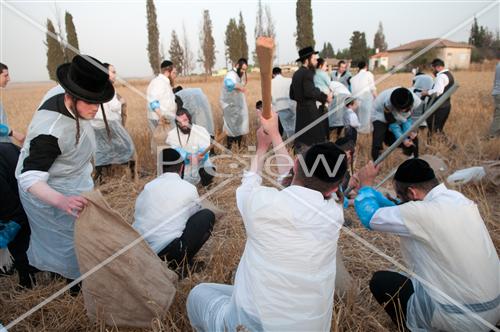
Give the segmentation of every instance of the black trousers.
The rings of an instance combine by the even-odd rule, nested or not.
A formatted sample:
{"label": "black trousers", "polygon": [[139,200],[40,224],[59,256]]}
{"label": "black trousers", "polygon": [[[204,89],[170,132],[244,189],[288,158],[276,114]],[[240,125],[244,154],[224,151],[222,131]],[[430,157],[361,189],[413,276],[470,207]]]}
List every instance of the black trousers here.
{"label": "black trousers", "polygon": [[243,137],[241,134],[240,136],[236,136],[232,137],[233,136],[227,136],[227,148],[230,149],[232,148],[233,143],[235,143],[239,146],[237,147],[241,147],[241,142]]}
{"label": "black trousers", "polygon": [[170,263],[171,267],[175,268],[184,264],[184,263],[193,264],[193,258],[210,236],[215,222],[215,216],[213,212],[207,209],[202,209],[190,217],[187,222],[183,233],[179,238],[175,239],[168,245],[158,253],[158,256],[163,257]]}
{"label": "black trousers", "polygon": [[215,168],[213,167],[202,167],[199,169],[200,181],[202,185],[202,186],[206,186],[210,184],[213,180],[213,179],[215,172]]}
{"label": "black trousers", "polygon": [[0,143],[0,220],[7,221],[13,221],[20,225],[20,229],[13,240],[8,244],[8,248],[14,260],[14,268],[18,271],[19,277],[19,285],[30,288],[32,286],[31,279],[36,269],[30,266],[26,252],[29,246],[30,236],[30,229],[27,217],[24,210],[19,197],[17,181],[15,177],[15,170],[19,155],[19,148],[13,144],[9,143]]}
{"label": "black trousers", "polygon": [[426,121],[427,121],[428,129],[428,134],[431,135],[438,132],[443,132],[444,127],[450,113],[451,109],[451,105],[446,105],[442,106],[431,115]]}
{"label": "black trousers", "polygon": [[394,323],[399,327],[405,327],[406,322],[407,306],[409,300],[414,291],[414,290],[411,280],[404,276],[396,272],[388,271],[377,271],[372,276],[369,287],[371,292],[379,304],[381,304]]}
{"label": "black trousers", "polygon": [[[395,136],[389,130],[388,124],[387,124],[377,120],[373,122],[373,128],[372,147],[371,151],[372,159],[376,160],[380,154],[383,148],[384,143],[388,146],[392,145],[396,140]],[[413,154],[414,157],[418,157],[418,137],[413,140],[414,146],[406,147],[402,144],[400,146],[402,149],[404,154],[409,156]]]}

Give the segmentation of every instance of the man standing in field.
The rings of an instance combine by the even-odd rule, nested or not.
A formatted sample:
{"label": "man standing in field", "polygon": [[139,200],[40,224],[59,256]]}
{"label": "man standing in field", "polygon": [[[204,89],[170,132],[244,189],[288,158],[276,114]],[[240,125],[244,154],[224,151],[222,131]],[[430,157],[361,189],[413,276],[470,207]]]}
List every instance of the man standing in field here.
{"label": "man standing in field", "polygon": [[[11,137],[15,138],[21,145],[24,141],[25,135],[17,131],[10,128],[7,119],[7,115],[0,100],[0,142],[4,142],[11,143]],[[9,72],[8,67],[4,64],[0,62],[0,88],[5,88],[10,80]]]}
{"label": "man standing in field", "polygon": [[292,79],[287,77],[282,76],[282,70],[278,67],[274,67],[272,73],[272,102],[274,110],[278,113],[279,119],[283,127],[286,137],[289,138],[294,134],[296,113],[295,114],[296,103],[290,99],[289,93]]}
{"label": "man standing in field", "polygon": [[235,331],[239,330],[258,331],[329,331],[332,317],[336,268],[336,252],[340,229],[344,221],[342,207],[333,197],[347,170],[346,154],[331,142],[313,145],[295,161],[292,185],[280,191],[273,187],[262,186],[261,174],[266,153],[271,142],[275,150],[279,172],[286,175],[290,171],[289,156],[279,133],[277,116],[273,113],[270,120],[261,117],[262,128],[257,131],[257,151],[251,163],[250,170],[244,173],[241,186],[236,191],[237,205],[246,228],[247,238],[245,249],[237,269],[234,286],[204,283],[195,287],[188,296],[187,309],[191,325],[198,331]]}
{"label": "man standing in field", "polygon": [[342,83],[345,87],[351,91],[351,84],[350,82],[352,75],[348,69],[347,71],[347,64],[342,60],[338,62],[338,69],[333,71],[331,75],[331,79],[332,81],[336,81]]}
{"label": "man standing in field", "polygon": [[358,64],[359,72],[351,79],[352,91],[353,97],[357,98],[359,102],[358,115],[360,123],[361,124],[358,130],[359,133],[366,134],[370,133],[372,129],[371,126],[371,114],[373,102],[377,95],[373,74],[367,70],[366,62],[360,61]]}
{"label": "man standing in field", "polygon": [[318,52],[314,51],[313,47],[307,47],[299,50],[299,57],[296,61],[302,64],[300,68],[294,73],[290,89],[290,99],[297,101],[295,135],[295,149],[299,150],[304,147],[310,146],[314,144],[324,142],[326,138],[325,127],[322,121],[318,120],[322,115],[316,103],[317,102],[324,103],[333,101],[331,92],[327,95],[314,86],[314,77],[316,69]]}
{"label": "man standing in field", "polygon": [[240,147],[243,135],[247,135],[249,130],[248,109],[245,93],[247,91],[245,86],[247,80],[246,73],[248,66],[247,60],[244,58],[240,58],[236,64],[235,68],[228,72],[224,79],[224,81],[220,98],[220,104],[223,111],[224,130],[227,134],[227,146],[230,150],[234,142]]}
{"label": "man standing in field", "polygon": [[174,120],[177,107],[173,90],[173,82],[177,75],[176,70],[172,62],[168,60],[164,60],[161,64],[160,74],[151,81],[147,89],[147,96],[148,122],[151,130],[154,131],[162,117],[169,122]]}
{"label": "man standing in field", "polygon": [[[440,59],[437,58],[432,61],[431,65],[433,73],[436,77],[432,88],[422,92],[422,96],[435,96],[437,101],[450,87],[454,85],[454,77],[445,66],[444,62]],[[451,110],[451,98],[448,97],[444,103],[427,119],[428,131],[429,135],[436,133],[442,133]]]}
{"label": "man standing in field", "polygon": [[492,137],[496,137],[500,136],[500,62],[498,62],[496,66],[494,83],[493,90],[492,94],[494,98],[494,105],[495,109],[493,118],[489,134]]}

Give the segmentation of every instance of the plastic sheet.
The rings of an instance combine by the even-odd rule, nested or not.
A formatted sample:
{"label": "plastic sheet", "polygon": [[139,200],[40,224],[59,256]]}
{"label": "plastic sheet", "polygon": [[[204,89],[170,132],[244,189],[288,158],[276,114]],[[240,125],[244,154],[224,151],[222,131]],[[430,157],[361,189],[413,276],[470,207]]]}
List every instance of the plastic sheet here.
{"label": "plastic sheet", "polygon": [[110,130],[110,137],[109,139],[105,128],[94,129],[95,132],[96,142],[95,165],[98,166],[118,164],[123,164],[133,159],[135,148],[132,139],[124,127],[122,126],[121,121],[109,121],[108,123]]}
{"label": "plastic sheet", "polygon": [[215,136],[213,115],[212,111],[211,106],[207,97],[200,88],[188,88],[180,91],[175,94],[182,99],[183,103],[183,107],[189,111],[192,117],[193,124],[199,125],[203,127],[213,136]]}

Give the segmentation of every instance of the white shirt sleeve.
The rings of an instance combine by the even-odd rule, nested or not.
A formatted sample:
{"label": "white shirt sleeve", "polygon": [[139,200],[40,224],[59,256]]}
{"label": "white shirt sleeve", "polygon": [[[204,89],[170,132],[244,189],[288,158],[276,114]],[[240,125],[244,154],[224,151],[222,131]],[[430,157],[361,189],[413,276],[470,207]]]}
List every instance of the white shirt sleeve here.
{"label": "white shirt sleeve", "polygon": [[150,103],[154,101],[160,101],[161,98],[164,93],[164,87],[162,83],[157,76],[150,84],[147,91],[147,99],[148,103]]}
{"label": "white shirt sleeve", "polygon": [[439,96],[444,92],[444,88],[449,84],[449,80],[447,75],[443,73],[439,73],[436,78],[434,85],[432,89],[428,90],[428,95],[436,94],[436,96]]}
{"label": "white shirt sleeve", "polygon": [[391,233],[402,236],[409,236],[409,230],[405,225],[398,206],[394,206],[390,207],[384,207],[377,210],[370,221],[370,228],[375,231]]}
{"label": "white shirt sleeve", "polygon": [[366,76],[368,76],[368,84],[372,93],[376,92],[376,87],[374,79],[374,75],[370,72],[367,73],[370,74]]}
{"label": "white shirt sleeve", "polygon": [[349,125],[354,128],[359,128],[361,125],[359,121],[358,117],[355,112],[351,111],[349,113]]}
{"label": "white shirt sleeve", "polygon": [[17,179],[19,184],[19,185],[23,191],[27,192],[34,184],[40,181],[45,182],[47,182],[49,178],[49,174],[50,173],[41,171],[31,170],[20,174]]}
{"label": "white shirt sleeve", "polygon": [[236,192],[236,196],[237,206],[241,214],[244,215],[245,213],[245,206],[249,196],[253,190],[261,185],[262,181],[261,176],[253,172],[245,171],[242,178],[242,184],[237,188]]}

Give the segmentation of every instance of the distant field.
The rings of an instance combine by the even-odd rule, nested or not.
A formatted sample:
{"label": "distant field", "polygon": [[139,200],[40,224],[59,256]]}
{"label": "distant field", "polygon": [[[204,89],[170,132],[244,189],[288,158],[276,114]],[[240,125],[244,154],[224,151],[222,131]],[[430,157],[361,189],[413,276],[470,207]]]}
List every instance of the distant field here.
{"label": "distant field", "polygon": [[[434,154],[446,160],[450,170],[476,165],[483,160],[500,159],[500,140],[488,141],[480,140],[486,134],[492,118],[493,106],[491,94],[493,79],[493,71],[480,72],[464,71],[455,73],[456,80],[461,86],[452,99],[452,112],[445,129],[449,137],[458,147],[452,151],[444,144],[436,142],[432,145],[421,144],[421,154]],[[207,270],[179,282],[176,298],[165,319],[156,322],[152,326],[151,331],[186,331],[190,330],[185,308],[186,297],[190,289],[201,282],[231,283],[245,243],[245,233],[242,221],[236,208],[235,191],[240,182],[236,179],[209,198],[227,213],[222,219],[217,221],[213,235],[198,257],[208,262]],[[391,264],[343,231],[339,244],[345,257],[345,263],[357,283],[356,293],[343,300],[336,300],[335,311],[332,320],[332,331],[391,331],[395,329],[385,313],[371,296],[367,285],[373,271],[385,268],[392,268]],[[145,184],[154,177],[154,160],[150,154],[150,138],[146,120],[146,103],[143,97],[124,86],[118,86],[118,92],[127,99],[128,107],[128,117],[127,128],[132,136],[137,150],[137,161],[141,176],[137,181],[131,182],[123,172],[118,172],[107,180],[100,188],[112,206],[122,214],[128,222],[132,222],[135,199]],[[126,329],[118,329],[90,323],[86,316],[81,295],[74,299],[65,294],[20,323],[14,330],[23,331],[137,331]],[[15,287],[15,277],[0,277],[0,322],[7,323],[19,316],[63,286],[65,282],[42,279],[33,291],[18,291]],[[13,85],[2,91],[2,101],[12,127],[25,132],[33,114],[45,93],[53,84],[33,84]],[[500,247],[500,198],[498,192],[478,185],[463,187],[462,192],[477,203],[498,251]],[[209,98],[217,128],[222,129],[221,112],[218,101],[223,78],[210,78],[206,81],[200,77],[195,80],[181,78],[176,83],[186,87],[200,87]],[[399,245],[396,237],[368,232],[361,227],[351,209],[345,215],[354,221],[352,231],[384,252],[399,259]],[[251,123],[251,134],[246,138],[249,145],[255,142],[255,103],[260,97],[259,75],[249,75],[247,101],[249,106]],[[395,74],[377,85],[379,93],[387,88],[399,85],[410,87],[411,83],[411,74]],[[371,137],[362,135],[358,141],[357,167],[364,165],[369,159]],[[382,176],[404,159],[400,152],[395,152],[383,165]],[[144,94],[148,82],[135,80],[130,83]],[[218,170],[233,172],[226,161],[217,161]],[[249,153],[244,150],[235,152],[239,155]],[[217,178],[213,187],[223,180]]]}

